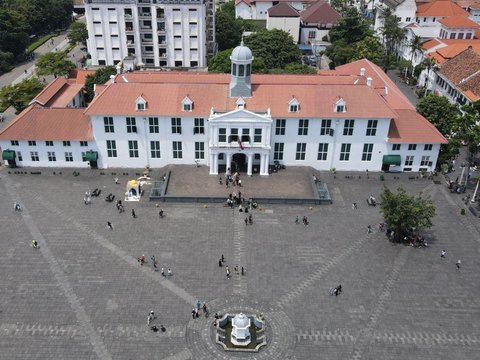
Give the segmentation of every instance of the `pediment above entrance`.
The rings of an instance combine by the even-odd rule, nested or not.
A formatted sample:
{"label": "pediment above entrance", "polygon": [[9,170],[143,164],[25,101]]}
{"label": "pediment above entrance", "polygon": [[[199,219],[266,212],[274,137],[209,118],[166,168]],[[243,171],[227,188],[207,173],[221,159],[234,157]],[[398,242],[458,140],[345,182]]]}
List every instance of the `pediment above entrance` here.
{"label": "pediment above entrance", "polygon": [[266,123],[271,123],[272,121],[270,114],[267,110],[265,113],[257,113],[253,112],[243,109],[238,109],[233,111],[224,113],[214,113],[210,116],[209,121],[213,123],[218,122],[253,122],[257,123],[261,122]]}

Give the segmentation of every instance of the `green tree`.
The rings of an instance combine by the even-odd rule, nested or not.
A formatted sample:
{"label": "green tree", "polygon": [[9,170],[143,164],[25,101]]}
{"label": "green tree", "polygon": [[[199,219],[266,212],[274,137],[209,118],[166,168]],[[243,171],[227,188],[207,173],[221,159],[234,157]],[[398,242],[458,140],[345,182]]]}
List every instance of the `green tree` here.
{"label": "green tree", "polygon": [[105,84],[109,80],[111,76],[116,74],[116,70],[115,66],[106,66],[96,71],[96,73],[92,75],[87,75],[85,82],[85,86],[87,93],[87,100],[90,101],[94,96],[94,84]]}
{"label": "green tree", "polygon": [[24,52],[29,40],[28,34],[30,29],[24,16],[17,11],[7,8],[0,8],[0,51],[11,53],[15,58],[19,58]]}
{"label": "green tree", "polygon": [[388,228],[394,232],[393,241],[403,241],[404,238],[412,233],[418,234],[423,230],[432,227],[432,218],[435,216],[436,210],[432,200],[428,197],[425,197],[420,194],[416,196],[411,196],[406,193],[404,189],[400,188],[396,192],[392,192],[389,188],[385,188],[381,195],[380,209]]}
{"label": "green tree", "polygon": [[74,63],[67,59],[69,53],[63,52],[51,52],[43,55],[38,59],[36,63],[37,69],[37,74],[40,76],[50,75],[59,76],[65,76],[69,74],[76,66]]}
{"label": "green tree", "polygon": [[244,39],[245,45],[249,47],[255,57],[262,58],[267,69],[281,68],[283,69],[287,64],[299,61],[301,55],[300,51],[290,35],[286,31],[275,29],[270,30],[261,30],[249,36]]}
{"label": "green tree", "polygon": [[208,71],[214,73],[229,73],[231,68],[231,62],[230,57],[233,50],[234,49],[228,49],[219,52],[209,59],[208,64]]}
{"label": "green tree", "polygon": [[[413,61],[416,53],[422,49],[422,40],[420,36],[414,35],[414,36],[410,41],[408,44],[408,47],[411,52],[411,56],[410,61],[412,65],[413,66]],[[406,68],[405,77],[407,74],[407,70]],[[413,74],[413,67],[412,68],[412,76]]]}
{"label": "green tree", "polygon": [[9,72],[13,67],[14,58],[13,53],[0,51],[0,76],[4,73]]}
{"label": "green tree", "polygon": [[430,94],[418,100],[416,109],[418,113],[427,118],[445,137],[451,137],[453,133],[454,127],[458,120],[459,115],[459,111],[456,105],[450,103],[446,97]]}
{"label": "green tree", "polygon": [[361,15],[356,8],[350,6],[345,12],[343,16],[340,20],[337,26],[331,29],[329,34],[331,39],[332,43],[336,41],[341,40],[350,45],[355,43],[363,39],[368,36],[373,36],[373,32],[370,28],[370,23],[366,20]]}
{"label": "green tree", "polygon": [[38,93],[44,88],[44,84],[37,78],[30,78],[23,81],[15,85],[8,85],[4,87],[0,90],[0,107],[4,107],[6,108],[12,106],[16,109],[17,113],[23,110]]}
{"label": "green tree", "polygon": [[471,104],[462,106],[461,111],[462,109],[463,116],[457,119],[454,129],[455,135],[459,140],[465,144],[468,152],[467,160],[471,163],[480,150],[480,101],[477,101]]}
{"label": "green tree", "polygon": [[422,63],[423,68],[427,70],[425,81],[425,91],[424,95],[426,96],[428,92],[428,84],[430,76],[430,74],[433,69],[434,72],[437,68],[437,65],[435,59],[431,58],[425,58]]}
{"label": "green tree", "polygon": [[240,44],[244,27],[243,21],[239,18],[235,18],[235,1],[229,1],[222,5],[216,12],[215,16],[216,38],[219,52],[220,51],[236,47]]}
{"label": "green tree", "polygon": [[85,23],[76,21],[71,24],[69,29],[68,36],[67,34],[70,44],[75,45],[78,43],[83,44],[81,45],[86,45],[86,41],[88,38],[88,31]]}
{"label": "green tree", "polygon": [[382,15],[384,22],[383,26],[380,30],[383,38],[386,49],[388,54],[394,54],[396,49],[404,40],[406,30],[400,27],[400,21],[390,8],[387,8]]}
{"label": "green tree", "polygon": [[384,57],[385,52],[383,47],[379,40],[375,37],[372,36],[368,36],[354,44],[354,53],[352,57],[347,61],[359,60],[365,58],[379,65],[381,64]]}
{"label": "green tree", "polygon": [[333,44],[326,48],[325,55],[332,61],[330,64],[333,68],[340,65],[345,64],[350,61],[354,57],[355,53],[353,46],[349,45],[343,40],[336,40]]}

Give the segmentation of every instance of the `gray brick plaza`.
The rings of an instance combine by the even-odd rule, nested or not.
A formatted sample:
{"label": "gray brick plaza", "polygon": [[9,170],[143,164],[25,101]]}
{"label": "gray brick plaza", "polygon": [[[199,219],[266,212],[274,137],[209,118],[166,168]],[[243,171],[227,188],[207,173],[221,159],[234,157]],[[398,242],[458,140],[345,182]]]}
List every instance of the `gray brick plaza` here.
{"label": "gray brick plaza", "polygon": [[[0,359],[163,359],[167,360],[249,358],[256,359],[478,359],[480,348],[480,281],[479,262],[480,222],[469,213],[460,216],[461,196],[449,192],[445,185],[422,179],[410,180],[403,173],[397,181],[390,173],[382,183],[378,173],[347,180],[343,174],[319,174],[328,184],[333,200],[333,205],[299,206],[262,204],[253,213],[253,226],[244,226],[245,215],[218,204],[160,203],[167,216],[160,220],[155,202],[125,203],[125,213],[119,215],[113,203],[104,202],[104,196],[110,192],[121,197],[127,180],[134,177],[119,174],[120,184],[115,186],[110,170],[103,176],[82,169],[80,176],[74,177],[71,170],[62,169],[64,175],[53,175],[53,170],[43,171],[41,175],[18,175],[4,168],[0,172]],[[434,228],[425,233],[431,248],[421,249],[389,243],[376,227],[381,220],[378,207],[368,207],[365,200],[371,193],[378,197],[384,184],[396,189],[400,184],[411,193],[423,192],[432,196],[437,206]],[[226,353],[212,341],[213,317],[192,319],[191,312],[197,300],[206,301],[212,314],[238,310],[266,315],[268,345],[256,354]],[[279,194],[292,192],[289,183],[298,186],[290,172],[281,172],[266,179],[244,178],[244,196],[257,196],[253,181],[260,181]],[[230,192],[218,184],[218,178],[205,176],[206,168],[191,167],[182,174],[185,189],[195,187],[201,195],[216,185],[223,195]],[[150,261],[141,267],[136,258],[143,254],[156,256],[160,268],[172,268],[174,275],[166,279],[152,269]],[[157,323],[165,325],[166,332],[152,332],[145,323],[150,309],[158,316]],[[84,192],[99,187],[103,193],[88,206],[83,203]],[[222,253],[234,274],[229,280],[217,263]],[[343,293],[337,297],[329,295],[329,288],[342,283]],[[293,223],[296,215],[309,217],[310,226]],[[246,276],[234,272],[234,265],[245,266]],[[14,200],[21,204],[23,212],[13,212]],[[182,191],[177,171],[177,181],[172,191]],[[39,241],[40,249],[31,248],[32,239]],[[366,234],[369,223],[375,228],[373,234]],[[454,268],[458,258],[462,261],[461,270]],[[136,220],[129,215],[133,206],[137,214]],[[106,229],[106,222],[111,221],[115,229]],[[440,258],[441,249],[447,250],[446,258]],[[359,204],[358,210],[352,210],[352,201]]]}

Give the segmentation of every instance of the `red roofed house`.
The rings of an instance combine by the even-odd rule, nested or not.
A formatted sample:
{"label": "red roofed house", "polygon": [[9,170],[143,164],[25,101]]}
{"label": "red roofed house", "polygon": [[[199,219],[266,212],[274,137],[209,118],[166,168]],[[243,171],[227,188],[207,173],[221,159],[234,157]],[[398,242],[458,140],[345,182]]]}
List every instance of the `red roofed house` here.
{"label": "red roofed house", "polygon": [[234,49],[231,56],[231,74],[156,72],[145,71],[119,74],[102,88],[86,109],[43,107],[34,103],[13,120],[0,134],[3,159],[18,166],[113,167],[136,168],[148,165],[154,168],[174,164],[203,164],[209,166],[211,176],[228,169],[241,169],[249,175],[257,172],[261,175],[268,175],[270,165],[277,161],[288,166],[309,166],[321,170],[379,171],[384,170],[413,171],[429,171],[435,168],[440,146],[447,141],[426,119],[419,115],[401,92],[379,67],[367,60],[362,60],[314,75],[251,75],[252,52],[242,44]]}

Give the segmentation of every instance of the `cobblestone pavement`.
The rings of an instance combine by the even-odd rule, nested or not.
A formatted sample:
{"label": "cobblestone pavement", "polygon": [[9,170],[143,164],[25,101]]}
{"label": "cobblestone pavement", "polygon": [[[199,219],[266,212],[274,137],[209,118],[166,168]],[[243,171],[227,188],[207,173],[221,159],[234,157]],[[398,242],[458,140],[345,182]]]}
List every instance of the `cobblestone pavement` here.
{"label": "cobblestone pavement", "polygon": [[[219,205],[161,203],[167,217],[159,220],[157,204],[146,201],[125,204],[125,213],[119,215],[114,204],[105,202],[103,197],[110,192],[121,196],[128,178],[119,174],[120,184],[115,186],[112,176],[94,176],[85,171],[76,178],[65,168],[62,175],[44,172],[40,175],[16,175],[0,169],[0,359],[163,359],[174,360],[207,359],[476,359],[480,348],[480,274],[479,270],[480,222],[469,213],[460,216],[461,195],[450,194],[444,185],[421,179],[409,180],[404,174],[396,181],[390,173],[382,183],[377,174],[346,179],[344,174],[321,174],[332,192],[333,204],[314,207],[263,205],[253,213],[253,225],[245,226],[242,214]],[[422,249],[392,245],[377,230],[367,235],[367,225],[381,222],[379,208],[368,207],[365,200],[371,194],[378,196],[384,185],[395,188],[401,185],[412,193],[422,192],[431,196],[437,205],[434,227],[426,233],[430,248]],[[190,313],[197,299],[207,302],[211,312],[241,311],[265,314],[268,345],[257,354],[226,353],[213,342],[212,319],[192,319]],[[172,268],[174,275],[166,278],[153,271],[150,261],[141,267],[136,259],[143,254],[156,256],[160,268]],[[156,312],[158,324],[164,324],[167,331],[155,333],[148,330],[146,319],[150,309]],[[83,203],[84,192],[99,187],[103,193],[88,206]],[[222,253],[233,272],[229,280],[217,263]],[[329,295],[329,288],[341,283],[344,290],[338,297]],[[310,226],[293,223],[296,215],[309,217]],[[13,201],[21,202],[23,212],[13,212]],[[235,272],[235,265],[245,266],[246,276]],[[270,178],[273,188],[282,189],[275,183],[281,173]],[[30,245],[33,238],[41,247],[35,251]],[[462,260],[461,270],[455,270],[456,259]],[[107,220],[113,222],[113,230],[106,229]],[[448,251],[445,259],[440,258],[441,249]],[[356,211],[350,207],[354,201],[360,206]],[[138,218],[129,216],[134,207]]]}

